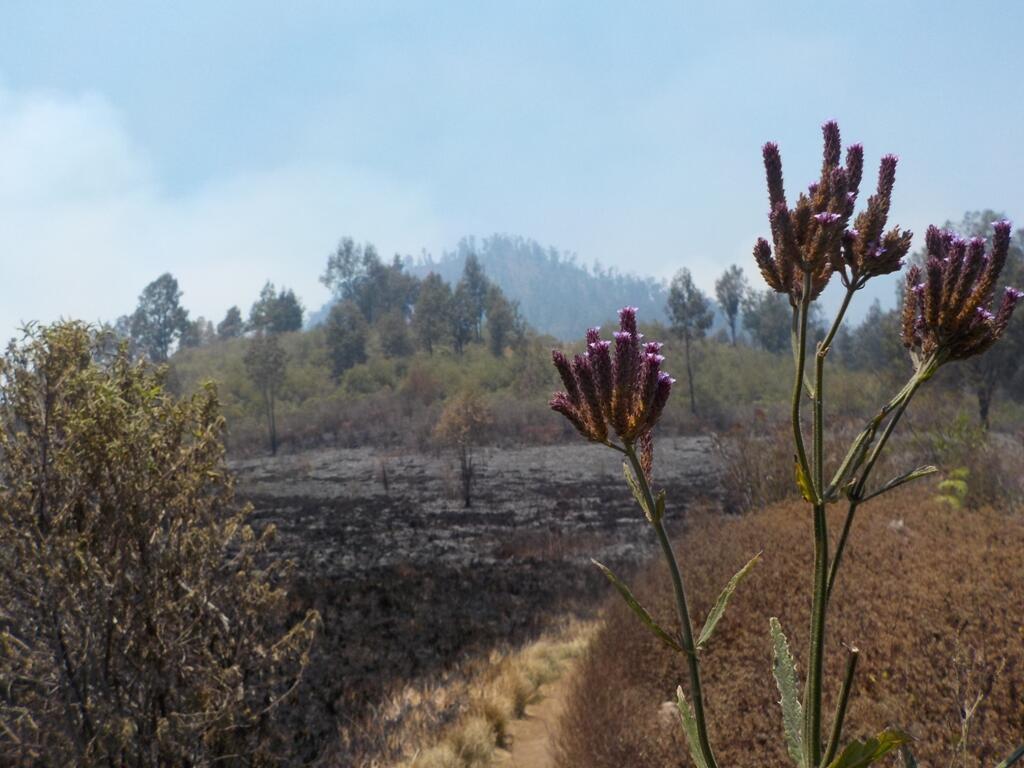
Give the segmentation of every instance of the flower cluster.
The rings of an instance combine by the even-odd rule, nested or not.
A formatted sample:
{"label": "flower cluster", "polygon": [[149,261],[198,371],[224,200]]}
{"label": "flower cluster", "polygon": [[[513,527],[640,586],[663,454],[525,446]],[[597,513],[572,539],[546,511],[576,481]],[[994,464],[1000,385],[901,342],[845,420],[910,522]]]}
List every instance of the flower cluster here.
{"label": "flower cluster", "polygon": [[588,439],[596,442],[609,443],[609,435],[614,432],[625,445],[632,445],[650,432],[659,418],[668,399],[674,379],[660,369],[664,358],[660,353],[661,345],[657,342],[643,342],[636,323],[636,308],[628,307],[620,310],[620,330],[614,333],[614,342],[602,339],[598,328],[588,329],[586,354],[574,356],[571,362],[562,351],[553,350],[552,357],[566,390],[555,394],[549,403],[552,409],[562,414]]}
{"label": "flower cluster", "polygon": [[848,227],[856,203],[863,172],[863,147],[855,143],[846,149],[845,165],[841,165],[841,143],[838,125],[832,121],[823,124],[824,148],[821,178],[800,195],[793,210],[787,204],[783,181],[781,156],[777,144],[765,143],[763,150],[770,204],[769,218],[774,247],[761,237],[754,246],[754,257],[767,284],[774,290],[788,295],[794,307],[802,299],[804,275],[810,276],[810,301],[818,297],[836,271],[848,288],[861,288],[870,277],[897,271],[910,247],[911,234],[895,228],[884,234],[895,176],[896,156],[888,155],[881,160],[877,191],[869,200],[867,207],[857,218],[853,227]]}
{"label": "flower cluster", "polygon": [[986,244],[983,238],[964,239],[949,231],[929,227],[926,237],[926,261],[923,269],[915,265],[908,270],[902,315],[902,342],[916,357],[927,358],[937,354],[943,361],[964,359],[984,352],[1003,334],[1022,295],[1021,291],[1007,286],[997,312],[991,311],[998,280],[1007,258],[1011,229],[1009,221],[995,223],[990,254],[986,254]]}

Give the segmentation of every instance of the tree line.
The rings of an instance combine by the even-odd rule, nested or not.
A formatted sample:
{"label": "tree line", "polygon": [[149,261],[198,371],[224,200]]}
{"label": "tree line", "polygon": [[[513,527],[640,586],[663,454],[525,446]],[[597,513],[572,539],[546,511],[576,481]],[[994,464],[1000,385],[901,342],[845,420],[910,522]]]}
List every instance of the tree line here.
{"label": "tree line", "polygon": [[[401,359],[416,354],[435,355],[440,349],[460,357],[470,345],[489,350],[496,357],[541,342],[527,338],[527,325],[518,302],[511,299],[464,240],[460,272],[451,274],[451,257],[435,265],[449,271],[450,281],[434,270],[421,275],[409,257],[383,260],[372,243],[359,244],[346,236],[328,256],[321,280],[333,296],[312,342],[323,351],[320,357],[327,374],[339,383],[349,370],[377,359]],[[276,404],[288,376],[288,356],[276,337],[303,328],[304,309],[293,291],[267,282],[245,316],[238,306],[231,307],[216,326],[202,318],[191,320],[181,303],[181,291],[174,277],[165,273],[143,290],[135,312],[118,320],[116,329],[138,355],[162,363],[176,350],[242,338],[246,376],[258,394],[272,452],[277,448]],[[663,291],[662,315],[681,344],[691,413],[698,414],[698,390],[693,381],[704,360],[703,347],[716,325],[715,341],[733,346],[748,345],[775,354],[788,354],[791,342],[791,310],[786,298],[774,292],[752,290],[742,269],[734,265],[724,270],[715,282],[713,296],[703,293],[688,270],[681,270]],[[899,306],[886,310],[876,301],[855,331],[841,330],[833,343],[834,356],[849,369],[885,376],[907,362],[898,338]],[[1020,363],[1024,340],[1018,323],[1014,324],[1005,345],[963,369],[948,386],[962,389],[976,399],[979,422],[986,427],[1000,388],[1016,399],[1024,389]],[[967,214],[959,225],[952,226],[966,236],[985,236],[999,214],[989,211]],[[1005,279],[1020,282],[1024,272],[1024,230],[1015,233]],[[529,242],[493,237],[484,243],[492,261],[498,252],[517,256]],[[824,318],[816,311],[810,318],[809,345],[824,336]],[[557,257],[560,270],[575,262]],[[516,264],[507,264],[498,271],[507,273]]]}
{"label": "tree line", "polygon": [[166,272],[147,285],[139,296],[137,307],[132,314],[119,317],[111,329],[119,339],[126,341],[134,355],[158,363],[166,362],[174,350],[204,346],[214,342],[239,337],[247,333],[280,333],[301,330],[303,323],[304,308],[292,289],[283,288],[279,291],[268,280],[250,309],[248,319],[244,319],[238,305],[228,309],[223,320],[216,325],[201,316],[191,321],[188,310],[181,305],[182,292],[176,277]]}
{"label": "tree line", "polygon": [[352,238],[343,238],[328,260],[321,282],[332,291],[333,301],[325,323],[325,335],[335,376],[366,360],[368,344],[372,331],[383,354],[393,357],[407,356],[418,349],[432,355],[437,347],[449,346],[460,355],[470,343],[485,344],[496,357],[523,342],[526,326],[517,302],[509,300],[499,286],[490,280],[474,253],[467,256],[461,275],[453,287],[434,271],[420,278],[407,271],[405,261],[396,255],[390,263],[383,262],[372,244],[357,245]]}
{"label": "tree line", "polygon": [[[733,264],[715,280],[715,302],[695,285],[689,269],[681,269],[671,281],[666,306],[671,331],[683,341],[691,412],[698,413],[693,384],[694,368],[692,348],[705,339],[714,322],[716,301],[726,323],[727,341],[734,345],[745,340],[772,353],[783,353],[791,347],[791,308],[786,297],[769,289],[760,291],[751,289],[741,268]],[[988,430],[992,403],[1001,384],[1015,400],[1024,395],[1024,329],[1018,320],[1010,325],[1004,343],[985,355],[974,358],[960,370],[947,374],[947,386],[964,388],[976,399],[979,423]],[[859,326],[853,329],[843,326],[833,342],[836,356],[848,369],[878,372],[900,370],[907,365],[907,355],[899,340],[901,306],[898,299],[895,308],[885,310],[876,299]],[[947,222],[944,226],[957,232],[963,237],[990,240],[993,223],[1006,218],[1004,214],[988,210],[966,213],[960,223]],[[1019,229],[1013,234],[1003,284],[1016,285],[1024,281],[1024,229]],[[825,335],[824,321],[817,304],[812,306],[810,342],[815,343]],[[911,256],[915,263],[924,263],[923,251]]]}
{"label": "tree line", "polygon": [[[516,302],[508,300],[501,288],[488,278],[475,255],[470,254],[454,287],[432,272],[421,278],[406,270],[406,261],[396,255],[390,263],[382,260],[372,243],[360,245],[346,236],[329,256],[321,281],[332,292],[332,303],[322,330],[326,358],[336,381],[375,351],[387,357],[407,357],[421,350],[432,356],[438,348],[448,347],[459,356],[472,344],[484,345],[496,358],[525,343],[527,327]],[[183,294],[174,276],[166,272],[143,289],[133,314],[120,317],[112,328],[116,336],[126,343],[132,354],[156,363],[166,363],[174,352],[245,337],[244,363],[247,375],[260,395],[271,453],[276,453],[278,445],[276,406],[287,372],[288,358],[277,337],[303,328],[304,308],[293,290],[266,283],[244,319],[239,306],[231,306],[217,326],[202,317],[192,320],[180,301]]]}

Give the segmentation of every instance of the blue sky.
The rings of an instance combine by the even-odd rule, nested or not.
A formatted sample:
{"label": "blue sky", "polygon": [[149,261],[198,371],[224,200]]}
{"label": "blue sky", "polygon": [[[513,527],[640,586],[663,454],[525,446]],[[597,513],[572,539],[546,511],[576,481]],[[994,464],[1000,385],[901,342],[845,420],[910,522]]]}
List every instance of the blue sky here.
{"label": "blue sky", "polygon": [[266,279],[295,288],[310,309],[327,298],[317,279],[328,253],[342,234],[375,242],[384,253],[441,252],[466,234],[515,233],[627,270],[664,277],[687,265],[706,289],[730,262],[750,267],[750,245],[766,228],[760,145],[769,138],[780,142],[791,192],[812,179],[819,161],[819,124],[837,118],[846,141],[862,141],[871,167],[887,151],[901,155],[892,217],[917,232],[971,209],[993,207],[1024,221],[1022,122],[1024,113],[1024,54],[1020,45],[1024,4],[1013,2],[742,3],[458,2],[441,3],[225,2],[210,3],[10,3],[4,8],[0,39],[0,332],[8,336],[20,321],[64,316],[111,319],[132,309],[141,287],[165,270],[179,277],[190,312],[218,320],[230,304],[249,305]]}

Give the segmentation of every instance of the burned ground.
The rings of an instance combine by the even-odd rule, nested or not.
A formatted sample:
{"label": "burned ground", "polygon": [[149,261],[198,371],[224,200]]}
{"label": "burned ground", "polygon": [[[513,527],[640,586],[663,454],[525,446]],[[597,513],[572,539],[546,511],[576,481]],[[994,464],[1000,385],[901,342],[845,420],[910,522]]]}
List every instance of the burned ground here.
{"label": "burned ground", "polygon": [[[623,482],[619,455],[597,446],[575,444],[477,452],[473,505],[466,509],[459,497],[455,463],[450,456],[335,449],[236,462],[240,495],[254,505],[253,524],[277,526],[276,553],[296,561],[296,574],[291,589],[296,611],[317,607],[325,622],[304,688],[289,709],[296,739],[309,758],[327,749],[339,759],[374,750],[374,741],[387,741],[378,717],[372,729],[361,727],[390,689],[444,673],[468,658],[484,656],[492,648],[529,640],[557,618],[590,614],[608,593],[607,583],[589,562],[592,556],[628,573],[652,554],[653,539]],[[671,497],[670,525],[713,494],[717,476],[707,438],[664,439],[659,445],[658,470]]]}

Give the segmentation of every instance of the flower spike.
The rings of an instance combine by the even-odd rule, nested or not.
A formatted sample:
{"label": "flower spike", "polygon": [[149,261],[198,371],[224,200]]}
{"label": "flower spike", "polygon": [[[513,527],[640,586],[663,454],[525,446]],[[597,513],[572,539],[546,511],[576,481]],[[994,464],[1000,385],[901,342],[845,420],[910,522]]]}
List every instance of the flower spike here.
{"label": "flower spike", "polygon": [[555,394],[549,404],[552,409],[564,415],[582,435],[595,442],[609,443],[609,433],[613,432],[624,445],[644,444],[658,420],[668,399],[674,380],[660,368],[665,358],[660,354],[661,344],[656,342],[641,343],[642,336],[637,329],[636,308],[627,307],[620,310],[620,328],[614,335],[614,343],[601,338],[599,328],[588,329],[586,354],[574,356],[571,363],[562,351],[554,350],[551,356],[566,389]]}
{"label": "flower spike", "polygon": [[880,164],[877,192],[869,199],[867,207],[850,226],[863,174],[863,148],[859,143],[848,146],[845,156],[845,166],[841,164],[841,144],[839,127],[833,120],[822,125],[824,144],[821,177],[800,196],[794,208],[789,209],[783,192],[781,158],[775,143],[764,144],[763,153],[769,196],[772,243],[760,238],[754,248],[755,260],[769,288],[789,296],[794,307],[801,301],[805,275],[810,277],[810,301],[817,298],[836,272],[851,290],[861,289],[870,278],[899,270],[911,243],[911,233],[896,228],[884,233],[894,184],[897,159],[894,155],[885,155]]}
{"label": "flower spike", "polygon": [[941,362],[965,359],[984,352],[1003,335],[1023,293],[1015,288],[1005,288],[998,310],[992,311],[995,289],[1008,255],[1011,226],[1007,220],[995,223],[990,253],[986,255],[984,239],[976,238],[966,242],[951,232],[929,226],[926,237],[927,259],[923,274],[916,266],[908,270],[901,327],[902,342],[919,364],[922,359],[934,356]]}

